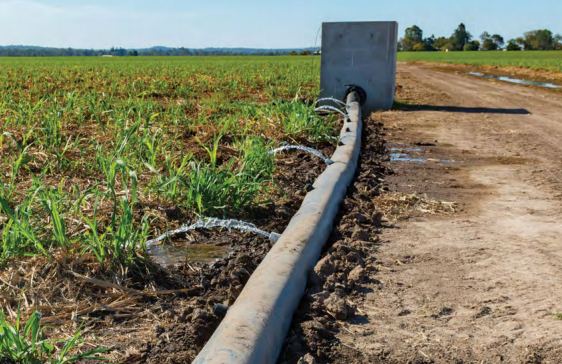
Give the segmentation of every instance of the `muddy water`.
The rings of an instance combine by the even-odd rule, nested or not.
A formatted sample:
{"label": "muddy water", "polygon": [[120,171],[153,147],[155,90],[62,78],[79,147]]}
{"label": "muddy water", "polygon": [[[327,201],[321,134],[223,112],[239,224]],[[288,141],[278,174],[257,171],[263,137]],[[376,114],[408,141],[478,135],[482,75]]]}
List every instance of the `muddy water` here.
{"label": "muddy water", "polygon": [[217,259],[225,257],[229,252],[230,250],[228,246],[218,246],[206,244],[189,244],[179,247],[168,245],[158,245],[152,246],[148,251],[155,262],[164,266],[175,265],[184,263],[188,261],[191,263],[198,263],[202,264],[207,263],[211,263]]}
{"label": "muddy water", "polygon": [[421,148],[390,148],[390,151],[397,152],[421,152],[424,150]]}
{"label": "muddy water", "polygon": [[550,88],[561,88],[562,86],[550,83],[546,83],[537,81],[529,80],[517,79],[504,76],[489,75],[477,72],[467,72],[467,74],[475,76],[480,77],[491,79],[496,79],[502,81],[520,84],[536,86]]}
{"label": "muddy water", "polygon": [[390,157],[390,161],[393,162],[401,161],[418,162],[425,162],[426,160],[427,159],[423,158],[414,157],[408,154],[402,153],[391,153]]}
{"label": "muddy water", "polygon": [[454,160],[444,159],[431,159],[423,158],[419,156],[413,156],[407,153],[402,153],[406,151],[411,152],[420,152],[424,150],[417,148],[392,148],[389,150],[395,152],[390,154],[390,162],[419,162],[421,163],[430,161],[431,162],[440,162],[444,163],[455,162]]}

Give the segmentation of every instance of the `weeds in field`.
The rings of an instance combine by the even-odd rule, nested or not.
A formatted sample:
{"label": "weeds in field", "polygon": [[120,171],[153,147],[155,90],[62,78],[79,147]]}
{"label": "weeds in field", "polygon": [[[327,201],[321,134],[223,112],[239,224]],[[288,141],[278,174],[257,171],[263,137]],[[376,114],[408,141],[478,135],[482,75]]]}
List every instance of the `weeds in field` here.
{"label": "weeds in field", "polygon": [[[0,136],[0,222],[1,234],[0,263],[5,264],[17,256],[44,255],[51,259],[56,251],[94,255],[103,268],[113,268],[133,265],[142,254],[143,242],[169,224],[178,225],[184,221],[161,221],[157,212],[163,208],[182,208],[190,216],[241,217],[270,200],[274,188],[275,160],[267,151],[288,140],[315,143],[332,141],[336,131],[335,118],[318,116],[311,107],[299,101],[295,95],[312,100],[318,93],[318,81],[309,70],[310,63],[288,57],[256,58],[217,57],[203,61],[196,59],[124,59],[109,63],[98,59],[68,59],[0,60],[0,122],[3,132]],[[279,99],[290,100],[286,102],[270,103]]]}
{"label": "weeds in field", "polygon": [[[244,218],[279,194],[275,179],[276,163],[269,151],[288,141],[315,146],[333,142],[336,131],[336,118],[319,116],[296,96],[312,101],[318,94],[318,79],[310,69],[309,58],[289,57],[138,58],[128,57],[109,61],[99,58],[72,58],[0,59],[0,278],[10,277],[0,287],[0,295],[14,298],[21,282],[30,283],[22,297],[28,307],[39,307],[45,314],[43,322],[63,325],[78,317],[86,319],[91,312],[96,314],[106,311],[122,318],[137,314],[142,295],[126,296],[140,287],[154,291],[154,281],[150,277],[163,273],[146,259],[145,241],[200,217]],[[81,360],[95,360],[103,348],[80,354],[80,330],[68,340],[48,340],[40,323],[40,313],[24,312],[30,318],[23,325],[20,312],[14,315],[16,299],[0,302],[0,362],[31,363],[63,363]],[[11,323],[2,312],[10,312],[16,321]],[[181,212],[181,217],[169,217],[169,210]],[[14,282],[21,275],[26,276],[22,281]],[[279,99],[289,101],[271,103]]]}
{"label": "weeds in field", "polygon": [[[40,325],[41,314],[35,311],[22,327],[20,310],[18,309],[16,321],[11,323],[7,318],[4,313],[0,311],[0,361],[6,360],[18,364],[36,364],[45,363],[60,364],[74,362],[80,360],[105,360],[97,355],[110,349],[101,348],[88,351],[73,355],[72,352],[76,350],[82,342],[80,337],[82,333],[79,329],[72,338],[65,340],[50,340],[46,338]],[[62,348],[59,351],[56,347],[62,344]]]}

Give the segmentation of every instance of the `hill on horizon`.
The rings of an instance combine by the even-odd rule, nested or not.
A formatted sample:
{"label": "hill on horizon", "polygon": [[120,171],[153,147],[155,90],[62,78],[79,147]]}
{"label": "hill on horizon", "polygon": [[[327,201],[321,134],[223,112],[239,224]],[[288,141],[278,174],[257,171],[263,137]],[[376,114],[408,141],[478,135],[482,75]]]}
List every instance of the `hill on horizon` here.
{"label": "hill on horizon", "polygon": [[149,52],[171,52],[183,49],[193,51],[215,53],[252,54],[277,53],[284,53],[309,51],[313,52],[321,49],[318,47],[292,48],[258,48],[236,47],[210,47],[200,48],[178,47],[156,46],[145,48],[117,48],[113,47],[105,49],[83,48],[70,48],[50,47],[27,45],[0,45],[0,50],[14,50],[18,51],[33,50],[39,51],[56,50],[67,50],[71,49],[77,51],[84,51],[86,50],[100,52],[110,52],[117,49],[126,51]]}

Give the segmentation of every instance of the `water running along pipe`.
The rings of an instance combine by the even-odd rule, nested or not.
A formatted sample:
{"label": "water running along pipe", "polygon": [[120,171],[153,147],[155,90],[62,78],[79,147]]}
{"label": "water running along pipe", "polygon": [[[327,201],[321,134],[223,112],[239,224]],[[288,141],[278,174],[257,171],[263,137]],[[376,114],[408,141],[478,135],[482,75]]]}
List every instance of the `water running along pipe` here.
{"label": "water running along pipe", "polygon": [[331,232],[333,223],[341,203],[354,176],[360,152],[362,128],[360,98],[356,91],[352,91],[347,96],[347,112],[349,119],[345,120],[340,136],[340,143],[331,159],[335,162],[328,166],[313,184],[314,189],[307,194],[300,209],[291,220],[288,226],[279,239],[252,275],[236,301],[229,309],[225,317],[208,342],[193,362],[195,364],[274,364],[277,360],[295,311],[305,291],[308,276],[320,257],[321,251]]}

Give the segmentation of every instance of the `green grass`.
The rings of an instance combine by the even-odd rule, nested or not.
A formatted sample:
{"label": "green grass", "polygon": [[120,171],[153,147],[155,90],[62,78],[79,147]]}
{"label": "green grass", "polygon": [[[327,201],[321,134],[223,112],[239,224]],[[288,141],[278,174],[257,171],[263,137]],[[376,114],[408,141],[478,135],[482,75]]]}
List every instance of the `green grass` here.
{"label": "green grass", "polygon": [[[51,340],[46,338],[40,325],[40,320],[41,316],[38,312],[34,312],[24,325],[22,324],[19,309],[17,315],[15,322],[10,322],[0,310],[0,362],[8,361],[9,363],[20,364],[39,364],[43,363],[60,364],[68,363],[83,360],[104,360],[100,357],[95,355],[109,350],[103,348],[95,349],[79,353],[74,353],[82,342],[80,337],[82,333],[79,329],[74,336],[69,339],[63,340]],[[57,345],[61,349],[56,349]]]}
{"label": "green grass", "polygon": [[481,51],[477,52],[398,52],[398,60],[404,62],[438,62],[460,64],[464,64],[478,66],[486,65],[500,67],[512,66],[557,72],[562,72],[562,51],[532,51],[514,52]]}
{"label": "green grass", "polygon": [[[93,255],[104,270],[133,265],[144,252],[137,247],[150,237],[186,222],[161,219],[160,209],[181,207],[189,219],[199,216],[234,217],[243,218],[271,199],[277,188],[274,181],[275,163],[267,151],[287,141],[307,144],[332,143],[336,132],[335,121],[315,114],[309,106],[297,101],[297,97],[312,99],[318,95],[319,58],[309,57],[128,57],[118,58],[0,58],[0,223],[1,228],[0,265],[31,255],[45,255],[50,259],[60,249],[66,254]],[[281,98],[290,102],[272,102]]]}

